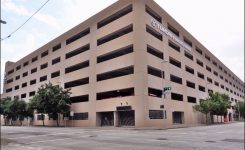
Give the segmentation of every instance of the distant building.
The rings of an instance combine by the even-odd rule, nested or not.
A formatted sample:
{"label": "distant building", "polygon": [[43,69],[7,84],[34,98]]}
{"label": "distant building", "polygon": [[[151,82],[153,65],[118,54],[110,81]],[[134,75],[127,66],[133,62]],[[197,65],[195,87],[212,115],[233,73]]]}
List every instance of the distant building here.
{"label": "distant building", "polygon": [[[183,126],[193,126],[204,122],[205,116],[199,113],[193,111],[193,106],[197,104],[208,96],[208,92],[219,92],[228,94],[233,104],[244,99],[244,83],[219,60],[178,23],[158,5],[154,1],[148,0],[120,0],[87,20],[58,37],[20,60],[16,62],[6,62],[6,72],[3,97],[18,97],[27,101],[34,96],[37,90],[41,85],[50,81],[56,85],[60,85],[65,88],[71,88],[72,93],[71,98],[72,103],[71,108],[74,113],[73,121],[62,121],[62,125],[87,126],[91,127],[100,126],[124,126],[147,127],[162,127],[169,128]],[[42,123],[40,114],[36,114],[34,118],[34,124],[38,125]],[[44,123],[50,125],[57,123],[47,116]],[[230,119],[233,119],[233,109],[229,109]],[[164,98],[162,96],[164,86],[167,93]],[[204,26],[199,30],[205,30]]]}

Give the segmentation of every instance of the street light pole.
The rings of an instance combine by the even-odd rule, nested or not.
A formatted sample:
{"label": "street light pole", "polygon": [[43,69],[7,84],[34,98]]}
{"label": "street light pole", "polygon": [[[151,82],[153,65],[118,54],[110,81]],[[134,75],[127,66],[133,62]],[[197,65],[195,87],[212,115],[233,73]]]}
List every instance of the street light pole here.
{"label": "street light pole", "polygon": [[[167,60],[163,60],[161,63],[161,72],[162,84],[162,88],[161,86],[162,90],[162,97],[163,109],[164,111],[164,102],[165,94],[163,93],[164,89],[163,85],[164,87],[164,81],[163,83],[164,79],[163,70],[163,65],[168,62]],[[162,119],[166,118],[166,115],[165,113],[164,115],[165,117]]]}

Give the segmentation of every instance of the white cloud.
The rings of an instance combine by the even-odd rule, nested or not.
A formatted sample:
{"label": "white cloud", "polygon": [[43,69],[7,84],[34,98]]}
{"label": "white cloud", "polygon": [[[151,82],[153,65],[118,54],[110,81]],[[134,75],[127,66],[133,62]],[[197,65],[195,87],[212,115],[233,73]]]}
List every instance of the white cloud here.
{"label": "white cloud", "polygon": [[[15,4],[12,0],[1,0],[1,9],[7,12],[9,12],[13,13],[17,15],[23,16],[27,16],[30,17],[34,12],[29,11],[27,8],[21,5],[19,5]],[[38,12],[37,14],[32,17],[39,21],[56,28],[60,28],[59,21],[58,19],[48,14],[43,14],[45,13]]]}

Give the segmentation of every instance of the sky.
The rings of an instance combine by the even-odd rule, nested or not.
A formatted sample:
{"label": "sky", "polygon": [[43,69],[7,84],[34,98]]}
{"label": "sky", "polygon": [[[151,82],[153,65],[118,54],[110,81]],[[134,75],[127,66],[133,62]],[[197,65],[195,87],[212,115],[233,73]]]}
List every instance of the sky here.
{"label": "sky", "polygon": [[[231,70],[241,79],[244,81],[244,0],[161,0],[154,0],[199,41],[207,48]],[[94,15],[108,6],[117,1],[118,0],[88,0],[50,0],[38,13],[19,30],[8,39],[1,41],[1,78],[3,79],[5,61],[17,61],[68,30]],[[1,24],[1,38],[5,38],[7,36],[31,16],[46,0],[1,0],[1,19],[6,21],[8,24]]]}

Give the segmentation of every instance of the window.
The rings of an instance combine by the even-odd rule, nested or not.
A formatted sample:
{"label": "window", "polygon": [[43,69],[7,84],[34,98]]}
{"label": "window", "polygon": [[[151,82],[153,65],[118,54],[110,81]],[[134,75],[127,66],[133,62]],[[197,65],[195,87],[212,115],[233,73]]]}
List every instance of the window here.
{"label": "window", "polygon": [[30,85],[36,84],[36,79],[34,79],[30,81]]}
{"label": "window", "polygon": [[32,62],[34,62],[38,60],[38,56],[32,58]]}
{"label": "window", "polygon": [[29,61],[27,61],[23,63],[23,65],[24,67],[28,65],[29,63]]}
{"label": "window", "polygon": [[213,83],[217,86],[219,86],[219,83],[216,81]]}
{"label": "window", "polygon": [[192,55],[189,53],[185,51],[185,57],[190,58],[188,59],[193,60],[193,55]]}
{"label": "window", "polygon": [[19,85],[16,85],[15,88],[15,90],[18,90],[19,89]]}
{"label": "window", "polygon": [[210,61],[211,60],[210,55],[209,57],[206,53],[205,56],[205,58]]}
{"label": "window", "polygon": [[8,93],[12,91],[12,88],[8,88],[7,90],[6,88],[6,93]]}
{"label": "window", "polygon": [[75,80],[68,82],[65,83],[65,88],[69,88],[83,85],[88,84],[89,84],[89,77],[85,77],[87,78],[83,78],[81,79]]}
{"label": "window", "polygon": [[101,45],[115,39],[127,34],[133,31],[133,25],[131,24],[127,26],[112,33],[101,38],[97,40],[97,46]]}
{"label": "window", "polygon": [[24,72],[22,76],[24,77],[28,75],[28,72]]}
{"label": "window", "polygon": [[74,113],[74,116],[71,118],[69,119],[72,120],[70,119],[74,120],[88,120],[88,112],[84,113]]}
{"label": "window", "polygon": [[161,41],[163,40],[163,38],[162,34],[157,31],[148,25],[146,25],[146,32],[147,32],[153,36]]}
{"label": "window", "polygon": [[168,29],[177,36],[179,36],[179,31],[172,26],[168,23]]}
{"label": "window", "polygon": [[8,72],[7,74],[9,75],[13,73],[14,71],[14,69],[13,69],[9,71]]}
{"label": "window", "polygon": [[129,75],[134,73],[134,67],[132,66],[128,66],[130,67],[127,67],[111,71],[104,73],[98,74],[97,77],[97,81],[101,81],[115,78],[124,76]]}
{"label": "window", "polygon": [[41,65],[40,68],[41,70],[47,68],[48,67],[48,63],[45,63]]}
{"label": "window", "polygon": [[210,67],[206,65],[206,70],[209,70],[207,71],[212,72]]}
{"label": "window", "polygon": [[164,78],[164,71],[162,71],[159,69],[149,66],[148,65],[148,69],[147,67],[148,74],[161,78]]}
{"label": "window", "polygon": [[157,97],[161,98],[162,96],[162,90],[151,88],[149,86],[148,91],[148,96]]}
{"label": "window", "polygon": [[89,66],[89,61],[87,60],[88,61],[82,62],[80,63],[69,67],[65,68],[65,72],[66,74],[72,72],[77,71],[77,70],[85,68]]}
{"label": "window", "polygon": [[226,87],[226,91],[229,91],[229,89],[230,88]]}
{"label": "window", "polygon": [[208,88],[208,93],[213,93],[213,90],[209,89]]}
{"label": "window", "polygon": [[21,93],[21,98],[26,98],[26,93],[22,94]]}
{"label": "window", "polygon": [[180,84],[182,84],[182,78],[172,75],[170,75],[170,80],[173,82]]}
{"label": "window", "polygon": [[70,44],[75,41],[89,34],[90,32],[90,28],[88,28],[75,35],[66,40],[66,45]]}
{"label": "window", "polygon": [[194,74],[194,69],[188,66],[185,66],[185,70],[190,73],[193,74]]}
{"label": "window", "polygon": [[37,73],[37,68],[33,68],[32,70],[31,68],[31,74],[35,73],[36,71]]}
{"label": "window", "polygon": [[19,75],[15,77],[15,80],[19,80],[20,79],[20,75]]}
{"label": "window", "polygon": [[213,71],[213,74],[217,76],[218,76],[218,73],[215,71]]}
{"label": "window", "polygon": [[224,70],[224,73],[227,74],[227,72],[228,71]]}
{"label": "window", "polygon": [[29,97],[34,96],[35,95],[35,91],[31,91],[33,92],[29,92]]}
{"label": "window", "polygon": [[47,75],[40,77],[40,82],[42,82],[46,80],[47,80]]}
{"label": "window", "polygon": [[208,77],[207,76],[207,81],[210,83],[212,83],[212,79]]}
{"label": "window", "polygon": [[162,53],[160,50],[156,50],[158,49],[151,47],[153,46],[147,45],[147,51],[148,53],[153,55],[161,59],[164,59],[163,51]]}
{"label": "window", "polygon": [[55,51],[56,51],[61,48],[61,43],[58,44],[52,48],[53,53]]}
{"label": "window", "polygon": [[203,74],[198,72],[198,77],[204,79],[204,75]]}
{"label": "window", "polygon": [[113,51],[97,57],[97,63],[99,63],[109,60],[125,55],[133,52],[133,45],[129,45],[129,46],[124,47]]}
{"label": "window", "polygon": [[60,57],[58,57],[52,60],[52,65],[53,65],[60,62]]}
{"label": "window", "polygon": [[163,110],[149,110],[149,118],[152,119],[163,119]]}
{"label": "window", "polygon": [[201,65],[199,66],[203,67],[203,62],[197,59],[196,61],[198,65]]}
{"label": "window", "polygon": [[224,81],[228,83],[228,79],[224,79],[226,80]]}
{"label": "window", "polygon": [[187,88],[188,87],[195,89],[195,83],[188,81],[186,81]]}
{"label": "window", "polygon": [[199,86],[199,91],[205,92],[205,87],[204,87],[200,85]]}
{"label": "window", "polygon": [[221,88],[224,89],[224,85],[221,84]]}
{"label": "window", "polygon": [[168,39],[168,43],[169,47],[170,47],[179,52],[180,52],[180,47],[176,44],[173,42],[169,40]]}
{"label": "window", "polygon": [[51,73],[51,78],[54,78],[60,76],[60,71],[56,71],[56,72]]}
{"label": "window", "polygon": [[203,52],[202,51],[200,48],[196,47],[196,50],[201,56]]}
{"label": "window", "polygon": [[12,81],[13,83],[13,78],[12,78],[8,80],[7,79],[7,84],[11,83]]}
{"label": "window", "polygon": [[161,19],[160,15],[158,15],[154,10],[153,12],[153,8],[152,10],[149,6],[146,5],[145,7],[145,11],[151,16],[159,22],[162,23],[162,17]]}
{"label": "window", "polygon": [[220,66],[219,67],[219,68],[222,72],[223,68]]}
{"label": "window", "polygon": [[22,88],[26,87],[27,86],[27,82],[23,83],[22,84]]}
{"label": "window", "polygon": [[190,40],[185,37],[184,38],[184,42],[191,47],[192,47],[192,42]]}
{"label": "window", "polygon": [[20,65],[16,67],[16,71],[21,69],[21,65]]}
{"label": "window", "polygon": [[172,100],[183,101],[183,95],[171,92],[171,98]]}
{"label": "window", "polygon": [[101,92],[96,94],[97,100],[109,99],[112,98],[123,97],[130,96],[134,96],[134,88],[127,88],[125,89],[121,89],[110,91],[105,92]]}
{"label": "window", "polygon": [[44,57],[48,55],[48,50],[44,51],[46,52],[41,53],[41,57]]}
{"label": "window", "polygon": [[128,14],[133,11],[132,5],[130,5],[126,7],[117,12],[106,18],[100,21],[97,25],[97,27],[98,29],[118,19]]}
{"label": "window", "polygon": [[87,44],[83,46],[72,51],[68,53],[66,53],[66,59],[70,58],[77,55],[82,53],[90,49],[90,44]]}
{"label": "window", "polygon": [[187,99],[189,103],[196,103],[196,98],[195,97],[187,96]]}
{"label": "window", "polygon": [[180,62],[173,58],[169,57],[169,60],[170,64],[171,64],[177,67],[181,68],[181,62]]}
{"label": "window", "polygon": [[89,95],[80,95],[82,96],[78,96],[70,97],[70,101],[73,103],[87,102],[89,101]]}
{"label": "window", "polygon": [[217,65],[217,64],[213,59],[213,63],[216,67]]}
{"label": "window", "polygon": [[222,79],[224,79],[222,75],[220,75],[220,79],[224,80]]}

